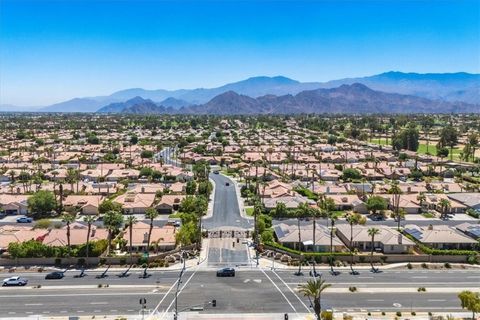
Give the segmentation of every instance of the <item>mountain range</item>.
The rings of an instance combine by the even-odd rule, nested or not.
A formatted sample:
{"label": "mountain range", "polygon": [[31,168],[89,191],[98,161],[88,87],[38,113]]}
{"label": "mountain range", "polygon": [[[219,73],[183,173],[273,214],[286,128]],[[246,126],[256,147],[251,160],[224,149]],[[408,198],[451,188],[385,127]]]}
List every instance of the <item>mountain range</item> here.
{"label": "mountain range", "polygon": [[205,104],[186,106],[176,109],[155,104],[152,100],[136,97],[123,103],[114,103],[97,110],[101,113],[158,114],[207,114],[222,115],[245,114],[288,114],[311,113],[471,113],[480,111],[478,106],[461,102],[452,102],[429,99],[415,96],[384,92],[373,90],[360,83],[355,83],[351,85],[342,85],[336,88],[308,90],[302,91],[295,95],[288,94],[279,96],[270,94],[255,98],[239,94],[233,91],[228,91],[216,96]]}
{"label": "mountain range", "polygon": [[[96,112],[99,108],[101,112],[121,112],[127,106],[123,104],[138,96],[166,109],[162,112],[186,112],[191,109],[209,106],[213,110],[213,104],[219,102],[216,98],[220,96],[224,103],[228,103],[226,96],[238,101],[231,93],[222,97],[226,93],[233,92],[241,96],[246,96],[258,102],[250,101],[251,106],[258,104],[265,105],[274,110],[273,103],[281,103],[283,107],[276,107],[280,109],[296,108],[300,106],[306,107],[303,103],[299,103],[304,97],[313,94],[305,92],[317,92],[317,99],[325,99],[325,92],[317,89],[329,89],[342,88],[342,85],[362,84],[374,91],[386,93],[393,93],[410,96],[409,99],[424,98],[435,102],[429,103],[422,99],[424,107],[435,105],[439,108],[437,112],[458,112],[452,106],[458,105],[468,109],[467,104],[480,105],[480,74],[460,73],[430,73],[426,74],[394,72],[393,71],[372,76],[357,78],[348,78],[326,82],[301,82],[281,76],[271,77],[255,77],[214,88],[208,88],[169,90],[160,89],[156,90],[147,90],[139,88],[135,88],[119,91],[107,96],[76,98],[48,106],[35,108],[30,111],[56,112]],[[29,111],[27,107],[17,107],[10,105],[0,105],[0,110],[21,111]],[[366,106],[354,111],[365,112],[371,108]],[[342,110],[346,104],[346,100],[339,105],[334,106]],[[358,108],[352,102],[351,107]],[[319,109],[318,100],[315,106]],[[380,100],[386,96],[378,97]]]}

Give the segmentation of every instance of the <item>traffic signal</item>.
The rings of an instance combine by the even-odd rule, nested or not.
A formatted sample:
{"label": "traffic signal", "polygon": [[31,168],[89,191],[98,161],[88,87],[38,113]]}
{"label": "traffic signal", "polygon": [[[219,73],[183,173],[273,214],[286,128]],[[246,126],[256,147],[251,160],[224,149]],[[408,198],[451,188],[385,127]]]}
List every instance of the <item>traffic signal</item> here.
{"label": "traffic signal", "polygon": [[213,299],[212,302],[212,307],[216,307],[216,299]]}

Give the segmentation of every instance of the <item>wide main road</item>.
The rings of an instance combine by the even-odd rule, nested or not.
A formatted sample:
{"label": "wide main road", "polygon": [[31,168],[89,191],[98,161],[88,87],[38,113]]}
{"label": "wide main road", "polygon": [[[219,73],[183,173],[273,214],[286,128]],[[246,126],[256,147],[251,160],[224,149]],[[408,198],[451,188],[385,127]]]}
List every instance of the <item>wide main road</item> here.
{"label": "wide main road", "polygon": [[[129,315],[138,314],[140,309],[139,298],[147,299],[147,309],[159,315],[164,315],[163,319],[170,319],[173,310],[178,271],[154,271],[149,279],[139,279],[140,271],[135,271],[127,278],[118,278],[114,271],[106,279],[96,279],[92,270],[86,278],[80,279],[72,277],[77,273],[69,270],[63,280],[44,280],[44,274],[34,273],[23,274],[29,281],[28,286],[23,288],[0,288],[0,315],[14,317],[34,315],[69,315],[73,316],[90,315]],[[418,270],[397,269],[375,274],[363,270],[356,277],[344,272],[335,277],[326,272],[321,277],[333,285],[322,296],[322,305],[340,311],[417,311],[447,312],[462,311],[456,294],[463,289],[477,290],[480,277],[480,269],[456,270]],[[304,276],[295,276],[292,271],[280,271],[244,268],[237,269],[237,275],[232,278],[217,278],[214,270],[207,270],[196,267],[188,270],[183,274],[178,301],[178,310],[187,309],[192,306],[205,306],[203,313],[307,313],[311,311],[308,299],[298,293],[298,285],[306,282],[309,278],[306,271]],[[358,292],[353,293],[348,291],[349,286],[357,286]],[[213,308],[207,304],[213,299],[217,300],[217,306]],[[417,287],[425,287],[428,291],[421,293],[417,292]],[[109,285],[108,288],[98,288],[98,284]],[[0,277],[9,275],[1,272]],[[40,284],[41,288],[32,288]]]}
{"label": "wide main road", "polygon": [[203,220],[203,225],[206,230],[221,227],[227,229],[230,227],[234,227],[246,229],[252,228],[253,224],[250,219],[244,218],[240,215],[240,210],[235,186],[232,180],[224,175],[211,173],[209,177],[215,184],[215,189],[213,209],[213,216]]}

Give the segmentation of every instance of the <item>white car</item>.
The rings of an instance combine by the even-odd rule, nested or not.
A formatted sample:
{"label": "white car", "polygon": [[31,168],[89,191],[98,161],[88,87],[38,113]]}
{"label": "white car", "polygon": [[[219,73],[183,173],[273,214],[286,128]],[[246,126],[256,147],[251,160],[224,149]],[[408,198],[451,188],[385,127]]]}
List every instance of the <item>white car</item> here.
{"label": "white car", "polygon": [[7,278],[3,280],[3,286],[24,286],[27,284],[28,280],[24,278],[22,278],[18,276],[14,276],[14,277]]}

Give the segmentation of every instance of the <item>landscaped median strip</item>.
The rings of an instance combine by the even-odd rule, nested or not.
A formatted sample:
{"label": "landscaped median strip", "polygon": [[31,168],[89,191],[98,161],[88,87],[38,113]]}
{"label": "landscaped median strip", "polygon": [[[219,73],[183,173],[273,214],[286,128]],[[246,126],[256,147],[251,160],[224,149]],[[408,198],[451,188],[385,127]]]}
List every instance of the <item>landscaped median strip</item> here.
{"label": "landscaped median strip", "polygon": [[[356,287],[355,292],[352,292],[349,287],[337,287],[333,286],[324,292],[328,293],[350,293],[354,294],[361,293],[416,293],[420,294],[431,293],[459,293],[467,289],[466,287],[423,287],[426,291],[420,292],[418,291],[419,287],[370,287],[366,288],[362,287]],[[297,287],[293,289],[298,292],[299,288]],[[478,287],[471,287],[472,290]]]}

